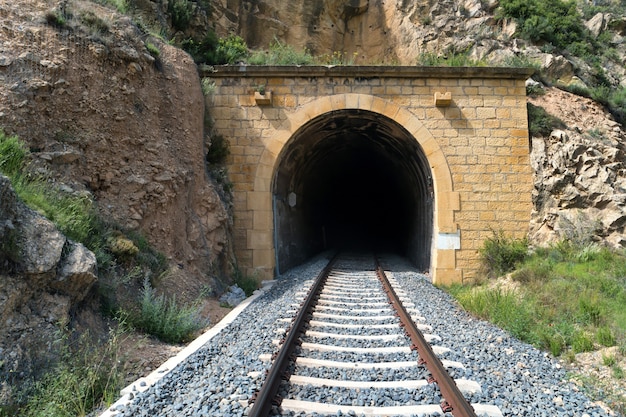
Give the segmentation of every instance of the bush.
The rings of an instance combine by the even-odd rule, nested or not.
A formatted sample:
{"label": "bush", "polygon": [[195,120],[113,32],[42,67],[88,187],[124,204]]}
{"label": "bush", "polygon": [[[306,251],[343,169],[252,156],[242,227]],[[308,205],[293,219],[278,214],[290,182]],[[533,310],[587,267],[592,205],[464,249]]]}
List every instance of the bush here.
{"label": "bush", "polygon": [[215,165],[216,164],[221,164],[225,163],[226,159],[230,153],[229,142],[225,139],[223,135],[219,134],[215,134],[211,139],[211,143],[209,149],[207,153],[206,158],[207,163]]}
{"label": "bush", "polygon": [[490,276],[499,276],[513,270],[518,264],[526,259],[528,255],[528,242],[526,238],[522,239],[516,239],[505,237],[503,231],[494,232],[492,237],[485,240],[483,246],[479,251],[484,265],[487,271]]}
{"label": "bush", "polygon": [[548,136],[554,129],[562,129],[566,127],[564,122],[556,117],[549,114],[542,107],[536,106],[530,103],[527,103],[527,109],[529,122],[529,132],[531,137],[544,136]]}
{"label": "bush", "polygon": [[186,30],[189,26],[192,17],[193,11],[193,5],[187,0],[173,0],[168,3],[168,12],[170,15],[172,26],[177,30],[182,31]]}
{"label": "bush", "polygon": [[[583,21],[576,8],[576,2],[572,1],[550,0],[502,0],[496,13],[500,18],[512,18],[516,20],[520,28],[520,35],[524,38],[538,43],[547,42],[562,50],[566,50],[573,45],[586,46],[592,39],[584,25]],[[591,52],[587,51],[575,51],[579,54]]]}
{"label": "bush", "polygon": [[138,312],[128,314],[129,324],[168,343],[182,343],[191,340],[195,333],[207,325],[207,320],[201,318],[199,305],[195,304],[184,306],[178,305],[174,297],[168,299],[162,295],[157,296],[154,290],[146,278],[141,295],[140,304],[140,308]]}
{"label": "bush", "polygon": [[235,284],[241,288],[245,292],[246,296],[251,296],[254,292],[254,291],[258,289],[258,284],[257,280],[253,277],[243,274],[239,269],[235,273],[234,278]]}
{"label": "bush", "polygon": [[248,54],[248,48],[246,43],[240,36],[234,35],[229,35],[228,37],[219,39],[215,54],[215,59],[213,63],[218,64],[234,64],[245,59]]}

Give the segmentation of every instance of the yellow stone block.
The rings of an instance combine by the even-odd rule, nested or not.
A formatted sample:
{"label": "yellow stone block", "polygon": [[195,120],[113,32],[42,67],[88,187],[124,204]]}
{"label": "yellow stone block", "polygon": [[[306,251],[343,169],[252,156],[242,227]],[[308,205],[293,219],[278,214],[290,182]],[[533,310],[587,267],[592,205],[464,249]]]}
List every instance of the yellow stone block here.
{"label": "yellow stone block", "polygon": [[256,250],[257,249],[271,249],[273,246],[273,238],[271,230],[247,230],[247,248]]}
{"label": "yellow stone block", "polygon": [[378,97],[373,97],[371,109],[372,111],[380,114],[384,114],[385,107],[386,105],[386,101]]}
{"label": "yellow stone block", "polygon": [[270,269],[274,267],[275,258],[273,249],[270,248],[266,249],[258,249],[254,248],[253,251],[253,268],[268,268]]}
{"label": "yellow stone block", "polygon": [[270,231],[273,230],[273,216],[271,211],[264,211],[258,210],[253,212],[253,225],[252,227],[256,230],[266,230]]}
{"label": "yellow stone block", "polygon": [[247,192],[247,210],[254,210],[271,211],[271,197],[269,192],[260,192],[254,191],[256,192]]}
{"label": "yellow stone block", "polygon": [[358,94],[351,93],[345,95],[345,108],[352,109],[356,109],[360,108],[359,105],[360,95]]}
{"label": "yellow stone block", "polygon": [[456,268],[456,251],[452,249],[453,250],[448,250],[436,249],[437,253],[436,257],[437,259],[437,268],[444,269],[450,269],[452,270]]}
{"label": "yellow stone block", "polygon": [[434,268],[433,275],[433,283],[437,285],[441,285],[445,286],[450,285],[454,283],[462,283],[462,273],[460,269],[450,269]]}
{"label": "yellow stone block", "polygon": [[330,97],[331,104],[332,106],[332,110],[341,110],[346,108],[346,95],[344,94],[337,94]]}
{"label": "yellow stone block", "polygon": [[359,97],[359,108],[363,110],[371,110],[372,105],[374,98],[372,95],[368,94],[360,94]]}

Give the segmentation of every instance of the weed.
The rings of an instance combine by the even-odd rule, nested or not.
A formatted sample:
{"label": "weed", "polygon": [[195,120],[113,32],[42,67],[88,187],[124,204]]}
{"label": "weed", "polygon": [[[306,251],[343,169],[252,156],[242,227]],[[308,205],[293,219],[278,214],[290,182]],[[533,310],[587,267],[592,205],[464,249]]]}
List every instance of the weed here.
{"label": "weed", "polygon": [[587,131],[588,136],[592,139],[602,142],[602,141],[606,141],[607,138],[604,132],[596,128]]}
{"label": "weed", "polygon": [[234,281],[237,286],[244,290],[246,296],[251,296],[256,289],[258,289],[258,282],[256,278],[243,274],[240,270],[236,270],[234,277]]}
{"label": "weed", "polygon": [[483,262],[490,276],[499,276],[514,269],[517,264],[521,262],[527,257],[528,249],[528,243],[527,239],[516,239],[505,237],[503,231],[493,231],[493,236],[485,240],[482,247],[479,251]]}
{"label": "weed", "polygon": [[190,340],[196,332],[200,330],[208,324],[206,319],[203,319],[200,315],[200,306],[197,304],[179,306],[174,297],[169,299],[162,295],[157,295],[147,278],[141,293],[140,303],[140,308],[138,312],[130,312],[128,315],[129,324],[166,342],[173,343],[182,343]]}
{"label": "weed", "polygon": [[20,172],[29,153],[25,144],[16,136],[8,136],[0,129],[0,172],[1,172],[10,177],[15,177]]}
{"label": "weed", "polygon": [[126,14],[129,11],[131,0],[91,0],[97,3],[103,5],[107,5],[111,6],[116,9],[116,10],[122,14]]}
{"label": "weed", "polygon": [[314,63],[315,61],[314,57],[305,49],[301,51],[297,51],[290,45],[282,43],[276,38],[270,45],[269,51],[257,51],[251,54],[247,62],[252,65],[309,65]]}
{"label": "weed", "polygon": [[209,78],[203,78],[201,82],[201,88],[204,96],[207,96],[214,93],[215,91],[216,86],[215,81]]}
{"label": "weed", "polygon": [[96,33],[101,34],[105,34],[109,32],[109,24],[104,20],[91,11],[87,11],[80,15],[80,21],[88,27],[93,29]]}
{"label": "weed", "polygon": [[602,326],[597,329],[595,337],[596,341],[600,344],[607,347],[615,346],[616,342],[615,337],[612,331],[608,326]]}
{"label": "weed", "polygon": [[419,54],[417,61],[417,65],[424,66],[437,66],[460,67],[469,67],[486,66],[486,61],[472,59],[467,52],[450,51],[442,54],[434,52],[427,52]]}
{"label": "weed", "polygon": [[612,367],[611,365],[612,373],[613,377],[616,379],[624,379],[625,375],[626,375],[625,371],[621,367],[616,364],[615,363]]}
{"label": "weed", "polygon": [[322,65],[332,65],[336,66],[345,65],[354,65],[356,57],[358,56],[358,52],[355,52],[351,55],[347,55],[345,52],[335,51],[331,54],[324,54],[320,56],[316,57],[316,62]]}
{"label": "weed", "polygon": [[615,356],[613,355],[608,355],[602,354],[602,362],[604,366],[606,366],[610,367],[616,364],[617,362],[617,360]]}
{"label": "weed", "polygon": [[593,341],[584,331],[579,331],[574,334],[571,345],[574,353],[590,352],[594,350]]}
{"label": "weed", "polygon": [[60,360],[54,368],[45,374],[43,378],[34,384],[33,391],[25,406],[23,416],[28,417],[62,417],[85,416],[93,409],[101,404],[108,405],[117,397],[121,387],[123,371],[118,360],[120,339],[123,335],[123,330],[111,330],[107,341],[96,345],[89,341],[89,334],[84,334],[75,342],[71,342],[72,334],[63,325],[56,346],[60,353]]}

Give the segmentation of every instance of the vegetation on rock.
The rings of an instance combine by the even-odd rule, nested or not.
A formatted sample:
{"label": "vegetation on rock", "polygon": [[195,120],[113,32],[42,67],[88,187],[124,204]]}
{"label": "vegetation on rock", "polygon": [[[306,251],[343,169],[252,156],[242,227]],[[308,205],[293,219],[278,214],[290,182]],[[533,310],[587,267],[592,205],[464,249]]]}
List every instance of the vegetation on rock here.
{"label": "vegetation on rock", "polygon": [[[495,234],[494,238],[487,240],[480,253],[489,270],[499,276],[509,271],[508,280],[483,281],[476,285],[456,285],[448,289],[466,310],[507,330],[516,337],[565,360],[573,361],[576,354],[605,347],[618,346],[619,355],[626,357],[626,273],[626,251],[609,249],[589,242],[562,241],[551,246],[529,250],[526,241],[507,238],[501,234]],[[622,412],[626,411],[626,400],[616,393],[605,393],[610,406]],[[613,372],[623,377],[623,368]],[[614,369],[620,367],[613,363]]]}

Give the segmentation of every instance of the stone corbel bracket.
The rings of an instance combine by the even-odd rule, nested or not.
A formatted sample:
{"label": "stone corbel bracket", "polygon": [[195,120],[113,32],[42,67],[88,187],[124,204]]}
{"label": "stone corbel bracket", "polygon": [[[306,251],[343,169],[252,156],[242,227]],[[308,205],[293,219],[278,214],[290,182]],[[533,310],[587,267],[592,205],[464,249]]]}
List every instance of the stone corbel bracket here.
{"label": "stone corbel bracket", "polygon": [[452,101],[451,92],[444,92],[446,93],[439,92],[435,92],[434,97],[434,102],[435,106],[440,107],[445,107],[450,105]]}
{"label": "stone corbel bracket", "polygon": [[257,105],[262,106],[267,106],[272,104],[272,92],[270,91],[265,91],[264,93],[258,92],[260,91],[255,91],[254,96],[255,101]]}

